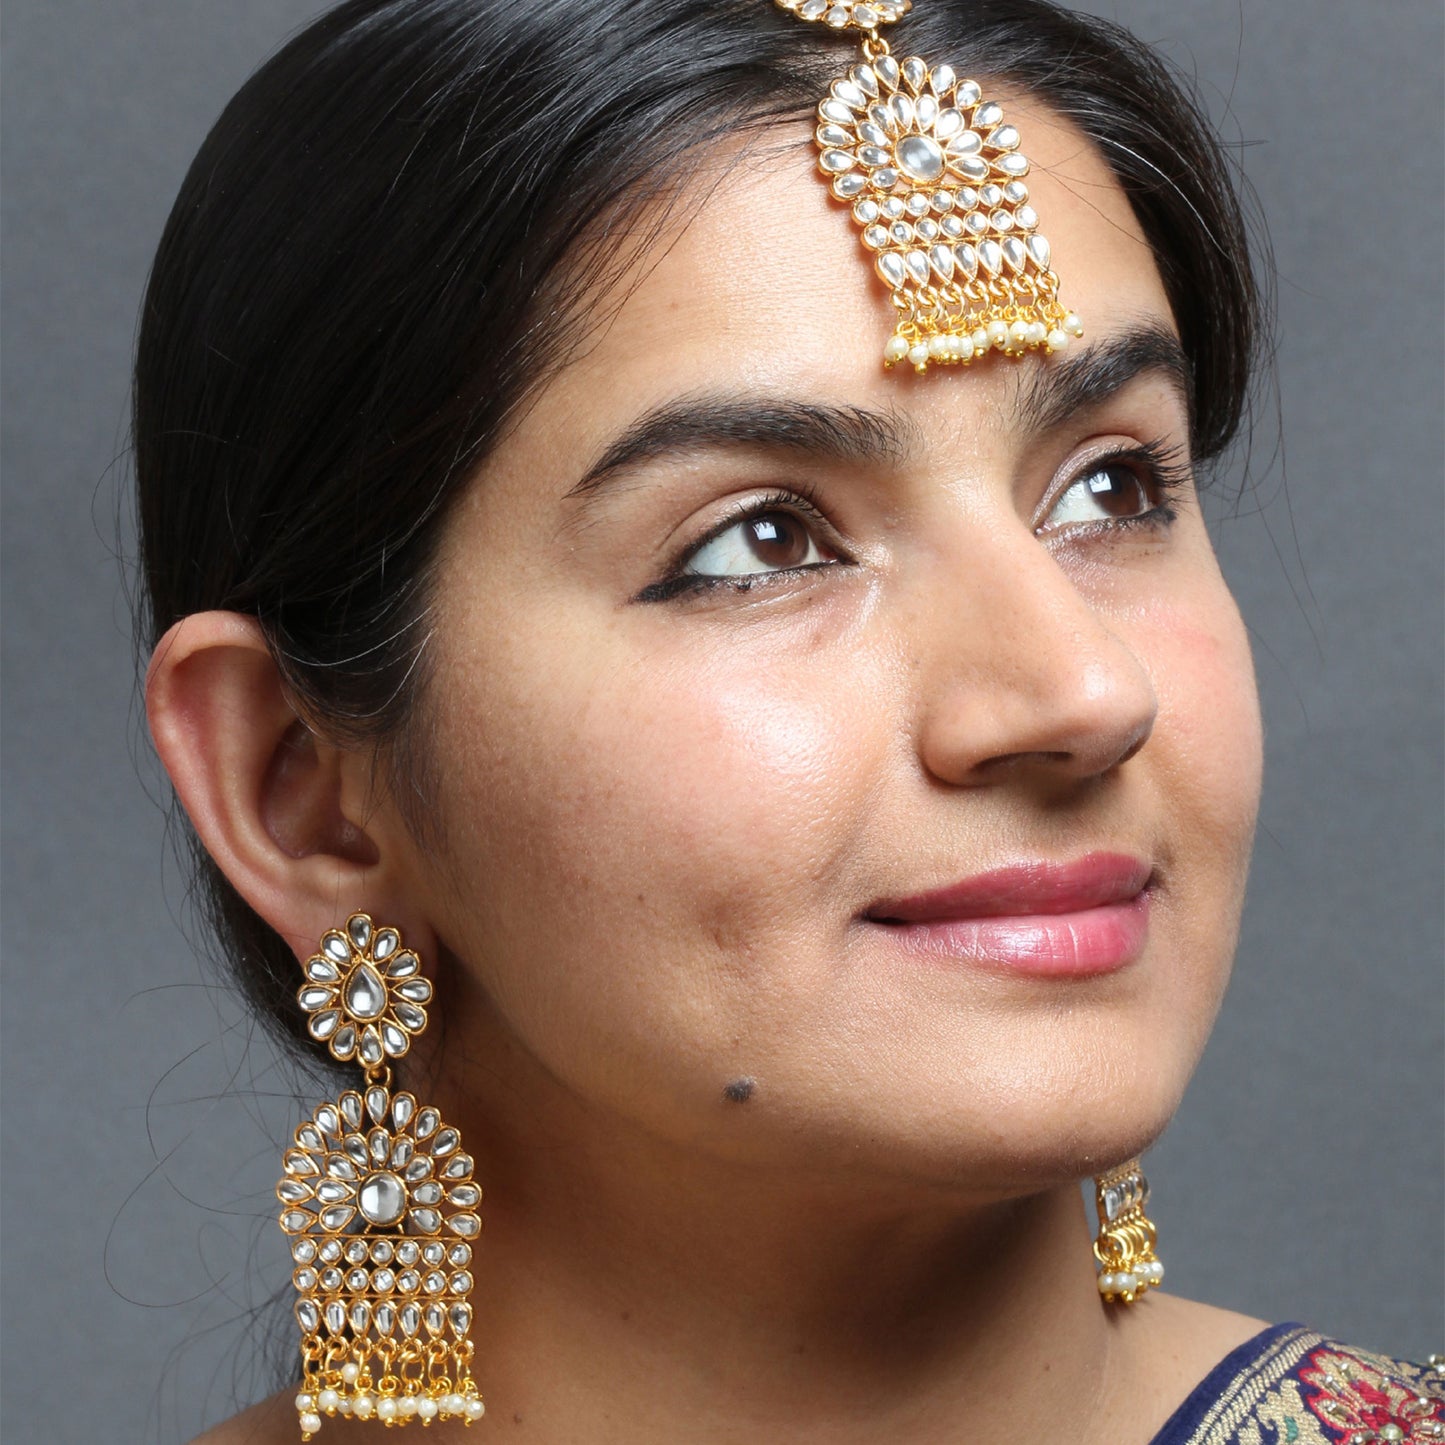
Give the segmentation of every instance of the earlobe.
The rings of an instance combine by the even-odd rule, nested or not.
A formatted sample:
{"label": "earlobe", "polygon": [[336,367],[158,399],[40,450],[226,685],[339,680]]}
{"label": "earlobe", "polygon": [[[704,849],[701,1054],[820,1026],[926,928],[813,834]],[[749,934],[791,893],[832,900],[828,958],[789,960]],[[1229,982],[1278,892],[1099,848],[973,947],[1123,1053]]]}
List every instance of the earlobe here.
{"label": "earlobe", "polygon": [[296,713],[256,619],[233,613],[207,611],[176,622],[156,648],[146,679],[146,712],[157,751],[204,847],[251,907],[304,957],[315,950],[317,937],[336,922],[337,908],[362,907],[383,917],[401,901],[391,898],[381,848],[359,819],[347,817],[343,804],[363,759],[318,739]]}

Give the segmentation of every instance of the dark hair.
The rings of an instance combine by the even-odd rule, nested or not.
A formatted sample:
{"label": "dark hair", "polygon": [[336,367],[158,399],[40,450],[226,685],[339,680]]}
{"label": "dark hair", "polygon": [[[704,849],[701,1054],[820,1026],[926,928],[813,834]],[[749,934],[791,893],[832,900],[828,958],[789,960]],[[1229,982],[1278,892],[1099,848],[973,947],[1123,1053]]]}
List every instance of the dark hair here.
{"label": "dark hair", "polygon": [[[414,784],[425,763],[407,728],[425,684],[429,568],[447,512],[525,399],[546,379],[584,297],[652,201],[678,193],[702,142],[812,110],[828,79],[850,64],[848,46],[756,0],[349,0],[305,29],[252,77],[225,109],[194,161],[165,229],[146,294],[138,346],[133,421],[145,594],[142,630],[151,646],[177,618],[216,607],[255,615],[307,720],[338,741],[375,743],[395,782]],[[1130,199],[1163,278],[1189,363],[1195,457],[1206,462],[1228,445],[1246,408],[1261,316],[1241,211],[1224,156],[1201,113],[1158,57],[1118,27],[1035,0],[933,0],[900,26],[898,46],[1031,91],[1091,138]],[[202,894],[234,975],[270,1026],[301,1040],[293,956],[196,847]]]}

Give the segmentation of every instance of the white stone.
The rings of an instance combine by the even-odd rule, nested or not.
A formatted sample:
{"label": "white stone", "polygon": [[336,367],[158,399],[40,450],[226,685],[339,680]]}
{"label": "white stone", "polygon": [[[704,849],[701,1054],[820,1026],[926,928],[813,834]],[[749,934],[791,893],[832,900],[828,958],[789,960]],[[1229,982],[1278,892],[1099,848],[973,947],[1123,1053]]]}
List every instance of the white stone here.
{"label": "white stone", "polygon": [[391,1225],[401,1218],[406,1209],[407,1191],[405,1184],[395,1175],[388,1172],[380,1172],[369,1175],[357,1190],[357,1200],[361,1213],[370,1223],[381,1226]]}

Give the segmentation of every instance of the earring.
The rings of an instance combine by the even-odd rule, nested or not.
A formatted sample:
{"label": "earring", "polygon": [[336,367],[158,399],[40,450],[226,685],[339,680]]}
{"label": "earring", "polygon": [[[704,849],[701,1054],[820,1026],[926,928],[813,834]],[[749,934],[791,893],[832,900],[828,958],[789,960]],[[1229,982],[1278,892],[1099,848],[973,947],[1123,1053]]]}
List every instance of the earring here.
{"label": "earring", "polygon": [[1155,1253],[1156,1228],[1143,1211],[1149,1196],[1149,1188],[1138,1158],[1094,1178],[1099,1228],[1093,1251],[1101,1269],[1096,1282],[1101,1296],[1108,1302],[1131,1303],[1162,1282],[1165,1268]]}
{"label": "earring", "polygon": [[356,913],[341,931],[329,931],[304,967],[306,981],[297,994],[311,1033],[341,1062],[355,1061],[364,1070],[360,1086],[320,1105],[296,1130],[277,1188],[281,1227],[290,1239],[297,1317],[302,1333],[303,1382],[296,1399],[303,1442],[320,1429],[324,1417],[376,1418],[390,1425],[452,1417],[470,1423],[484,1415],[484,1405],[471,1375],[471,1243],[482,1230],[472,1158],[461,1150],[460,1133],[407,1092],[393,1092],[390,1062],[404,1056],[425,1027],[432,988],[395,928],[375,928],[368,914]]}

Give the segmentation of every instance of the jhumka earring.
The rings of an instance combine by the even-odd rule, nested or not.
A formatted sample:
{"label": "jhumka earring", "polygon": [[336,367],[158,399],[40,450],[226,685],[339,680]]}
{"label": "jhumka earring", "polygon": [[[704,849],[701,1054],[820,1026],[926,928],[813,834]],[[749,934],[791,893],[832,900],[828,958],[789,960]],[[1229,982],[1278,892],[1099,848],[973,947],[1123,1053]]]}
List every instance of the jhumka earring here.
{"label": "jhumka earring", "polygon": [[907,361],[921,374],[932,363],[962,365],[995,349],[1015,358],[1034,348],[1058,353],[1084,332],[1080,319],[1061,305],[1048,240],[1041,234],[1025,180],[1030,164],[1019,150],[1020,134],[977,83],[916,57],[896,60],[878,30],[909,12],[913,0],[775,0],[798,19],[861,34],[862,61],[836,80],[818,108],[815,134],[819,166],[836,198],[848,202],[879,276],[888,285],[896,316],[895,330],[884,349],[885,366]]}
{"label": "jhumka earring", "polygon": [[280,1226],[290,1238],[304,1378],[296,1400],[303,1441],[320,1429],[324,1417],[374,1418],[394,1425],[452,1417],[471,1423],[485,1412],[471,1373],[471,1242],[481,1233],[480,1192],[457,1130],[407,1092],[393,1092],[390,1062],[406,1055],[413,1037],[424,1031],[432,988],[395,928],[376,928],[368,914],[356,913],[341,931],[329,931],[304,967],[306,981],[297,994],[312,1037],[326,1044],[335,1058],[362,1067],[360,1086],[322,1104],[296,1130],[276,1192],[282,1204]]}
{"label": "jhumka earring", "polygon": [[1162,1282],[1165,1268],[1155,1253],[1156,1228],[1143,1211],[1149,1196],[1149,1188],[1138,1158],[1096,1177],[1095,1182],[1099,1230],[1093,1249],[1100,1268],[1096,1284],[1105,1301],[1131,1303]]}

